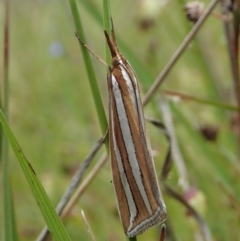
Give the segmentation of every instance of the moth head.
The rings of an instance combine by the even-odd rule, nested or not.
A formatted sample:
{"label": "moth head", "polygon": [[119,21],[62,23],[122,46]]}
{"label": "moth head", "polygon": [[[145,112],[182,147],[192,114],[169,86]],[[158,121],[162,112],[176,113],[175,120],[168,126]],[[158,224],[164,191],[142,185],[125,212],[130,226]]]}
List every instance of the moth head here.
{"label": "moth head", "polygon": [[119,65],[120,63],[120,61],[119,56],[114,56],[112,59],[112,64],[114,67]]}
{"label": "moth head", "polygon": [[112,58],[112,66],[115,67],[121,64],[125,65],[127,62],[125,58],[121,55],[117,45],[115,36],[114,31],[113,29],[111,32],[112,38],[110,38],[110,37],[106,31],[104,31],[107,43],[109,47]]}

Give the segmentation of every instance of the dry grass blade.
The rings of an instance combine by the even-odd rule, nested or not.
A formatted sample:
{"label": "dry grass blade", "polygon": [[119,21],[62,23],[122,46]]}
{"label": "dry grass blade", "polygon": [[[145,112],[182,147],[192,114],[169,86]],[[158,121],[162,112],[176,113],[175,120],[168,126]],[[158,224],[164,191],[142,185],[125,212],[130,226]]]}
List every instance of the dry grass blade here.
{"label": "dry grass blade", "polygon": [[[183,197],[168,186],[165,181],[166,181],[168,175],[172,165],[171,153],[174,153],[174,161],[178,167],[180,178],[180,183],[183,189],[184,190],[188,190],[189,184],[187,177],[187,173],[185,165],[178,146],[174,131],[171,115],[167,102],[162,97],[161,101],[161,108],[164,116],[164,120],[166,124],[166,127],[160,122],[156,120],[148,118],[146,119],[157,127],[163,130],[170,144],[170,147],[164,163],[161,177],[163,182],[164,189],[168,195],[169,195],[184,205],[194,218],[195,218],[199,225],[201,231],[206,241],[211,241],[211,234],[207,225],[202,217]],[[160,240],[162,240],[163,236],[160,236]]]}
{"label": "dry grass blade", "polygon": [[189,101],[194,101],[199,104],[204,104],[213,106],[217,107],[222,108],[233,111],[238,111],[238,107],[236,106],[231,105],[223,102],[221,102],[210,100],[205,99],[190,95],[180,92],[177,91],[161,89],[161,91],[164,95],[176,97],[182,100]]}
{"label": "dry grass blade", "polygon": [[146,117],[148,118],[144,118],[148,121],[163,132],[166,138],[169,143],[169,147],[165,158],[161,173],[160,177],[162,181],[165,181],[172,166],[172,162],[171,147],[171,140],[167,130],[163,123],[158,120],[152,118]]}
{"label": "dry grass blade", "polygon": [[[81,164],[71,180],[70,184],[62,197],[58,205],[57,206],[56,211],[60,216],[64,208],[67,204],[76,189],[79,185],[86,170],[88,168],[94,157],[99,150],[103,143],[104,139],[104,138],[99,139],[92,150],[86,158]],[[48,240],[48,237],[50,234],[47,228],[48,227],[45,227],[40,234],[37,239],[37,241],[44,241]]]}
{"label": "dry grass blade", "polygon": [[57,207],[57,212],[60,214],[65,206],[69,200],[71,196],[80,183],[85,172],[91,163],[95,155],[96,155],[103,143],[103,139],[101,138],[95,145],[91,152],[89,154],[83,162],[79,167],[72,179],[70,184],[68,188],[62,198]]}
{"label": "dry grass blade", "polygon": [[83,210],[82,209],[81,213],[85,226],[89,235],[91,240],[93,241],[97,241],[96,240],[90,226],[88,221]]}
{"label": "dry grass blade", "polygon": [[186,168],[181,152],[180,152],[177,140],[175,133],[172,119],[171,112],[169,108],[169,105],[167,101],[164,97],[162,97],[159,102],[161,110],[163,114],[164,122],[166,126],[167,131],[170,137],[171,149],[172,157],[177,167],[179,175],[179,183],[183,190],[185,190],[189,188],[189,184],[187,172]]}
{"label": "dry grass blade", "polygon": [[172,197],[176,200],[183,204],[187,209],[188,211],[196,220],[206,241],[212,241],[211,234],[209,229],[206,223],[200,214],[190,205],[189,204],[181,195],[169,187],[165,184],[164,183],[164,187],[167,194]]}
{"label": "dry grass blade", "polygon": [[166,66],[157,78],[149,90],[146,94],[143,100],[143,105],[146,105],[150,100],[153,95],[157,90],[174,65],[182,54],[198,31],[212,11],[218,2],[220,0],[212,0],[208,7],[204,13],[199,19],[193,27],[189,34],[186,37],[182,43],[172,57]]}
{"label": "dry grass blade", "polygon": [[[236,99],[238,106],[238,111],[239,119],[238,124],[240,127],[240,85],[239,64],[239,36],[240,14],[240,10],[239,1],[233,1],[229,3],[229,1],[222,0],[222,15],[224,16],[223,21],[224,28],[227,41],[228,50],[230,61],[233,81],[234,83],[234,88]],[[239,144],[240,142],[240,129],[239,127],[238,134],[237,132],[238,136]],[[229,4],[230,4],[231,4],[231,8],[229,8]],[[229,19],[226,22],[225,19]]]}
{"label": "dry grass blade", "polygon": [[107,157],[106,153],[104,153],[94,166],[91,171],[84,180],[75,193],[69,202],[64,209],[61,215],[61,218],[64,219],[70,212],[73,207],[76,203],[79,198],[83,193],[86,189],[90,183],[106,162],[107,161]]}
{"label": "dry grass blade", "polygon": [[[173,159],[176,164],[179,174],[180,178],[179,183],[184,191],[188,190],[190,185],[188,180],[186,167],[182,156],[180,151],[175,133],[171,115],[171,111],[170,111],[168,102],[163,98],[161,98],[160,102],[160,106],[162,111],[165,124],[170,137],[171,143],[171,147]],[[169,187],[167,186],[166,182],[164,182],[164,186],[167,193],[175,199],[179,201],[183,204],[196,220],[198,223],[201,230],[202,234],[205,238],[206,241],[211,241],[211,234],[209,229],[203,218],[201,216],[193,207],[189,205],[187,201],[179,194]]]}

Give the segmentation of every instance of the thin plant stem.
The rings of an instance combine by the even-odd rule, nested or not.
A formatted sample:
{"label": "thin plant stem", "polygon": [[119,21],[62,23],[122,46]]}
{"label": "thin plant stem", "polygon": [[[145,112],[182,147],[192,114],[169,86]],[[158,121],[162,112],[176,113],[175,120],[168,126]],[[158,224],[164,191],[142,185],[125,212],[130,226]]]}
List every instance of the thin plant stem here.
{"label": "thin plant stem", "polygon": [[[81,42],[79,40],[80,49],[81,47],[82,55],[84,60],[85,66],[87,72],[88,78],[92,93],[93,98],[101,128],[102,132],[102,135],[105,135],[106,131],[107,131],[108,125],[102,100],[99,89],[97,80],[89,52]],[[81,39],[85,44],[86,42],[85,35],[76,2],[75,0],[69,0],[69,2],[71,9],[77,34]],[[107,153],[109,148],[108,140],[104,142],[106,147]]]}
{"label": "thin plant stem", "polygon": [[[81,164],[75,173],[71,180],[70,184],[67,189],[63,195],[56,208],[56,211],[58,215],[61,215],[62,212],[65,207],[71,198],[77,188],[78,187],[87,168],[91,163],[93,159],[99,150],[102,145],[104,139],[101,138],[94,146],[92,150]],[[37,239],[37,241],[41,241],[48,240],[49,235],[50,235],[49,231],[47,227],[44,227],[44,228],[39,235]]]}
{"label": "thin plant stem", "polygon": [[102,167],[106,162],[107,161],[107,157],[106,153],[104,153],[101,158],[100,158],[92,169],[91,171],[84,180],[70,200],[64,209],[61,215],[61,219],[63,219],[68,215],[79,198],[83,193],[86,189],[90,183]]}
{"label": "thin plant stem", "polygon": [[187,190],[190,186],[188,178],[187,169],[181,152],[178,143],[174,128],[171,111],[169,107],[168,101],[162,96],[162,97],[159,102],[160,103],[160,107],[163,114],[163,117],[166,128],[170,138],[171,148],[172,157],[176,165],[179,175],[179,183],[183,190]]}
{"label": "thin plant stem", "polygon": [[[240,126],[240,85],[239,64],[239,34],[240,14],[240,10],[239,1],[232,2],[233,6],[233,14],[226,8],[228,1],[222,0],[222,15],[224,16],[223,21],[224,28],[227,41],[227,44],[230,61],[231,67],[232,76],[234,85],[234,90],[237,103],[238,107],[238,125]],[[238,141],[240,145],[240,129],[239,127],[238,136]],[[230,15],[234,16],[229,21],[225,21]]]}
{"label": "thin plant stem", "polygon": [[188,46],[191,41],[212,11],[218,2],[220,0],[212,0],[212,1],[209,5],[204,13],[199,19],[193,27],[189,34],[186,37],[182,43],[174,54],[170,60],[153,84],[146,94],[143,100],[143,105],[146,105],[150,100],[162,83],[163,81],[166,77],[179,58]]}
{"label": "thin plant stem", "polygon": [[[0,128],[0,154],[3,166],[3,199],[3,220],[4,225],[3,230],[3,240],[13,241],[17,240],[17,232],[14,211],[13,199],[11,189],[10,175],[9,164],[9,148],[7,136],[3,131],[2,125]],[[10,12],[10,5],[9,0],[5,0],[4,3],[5,16],[4,21],[3,57],[3,82],[1,87],[0,98],[1,98],[0,103],[3,106],[0,106],[3,110],[6,119],[8,119],[9,107],[9,36],[10,20],[9,16]]]}
{"label": "thin plant stem", "polygon": [[[110,1],[108,0],[104,0],[102,1],[103,5],[103,26],[104,30],[105,30],[109,33],[110,33],[111,27],[111,16],[110,5]],[[109,50],[106,40],[105,43],[105,50],[106,62],[109,63],[110,63],[110,59],[111,59]]]}
{"label": "thin plant stem", "polygon": [[239,107],[228,104],[211,100],[208,100],[193,96],[183,93],[177,92],[177,91],[162,89],[161,92],[162,93],[165,95],[174,96],[178,97],[182,100],[191,101],[193,101],[199,104],[204,104],[213,106],[232,111],[238,111],[238,108]]}
{"label": "thin plant stem", "polygon": [[95,237],[93,233],[90,225],[83,210],[82,209],[81,213],[85,226],[91,240],[92,241],[96,241]]}

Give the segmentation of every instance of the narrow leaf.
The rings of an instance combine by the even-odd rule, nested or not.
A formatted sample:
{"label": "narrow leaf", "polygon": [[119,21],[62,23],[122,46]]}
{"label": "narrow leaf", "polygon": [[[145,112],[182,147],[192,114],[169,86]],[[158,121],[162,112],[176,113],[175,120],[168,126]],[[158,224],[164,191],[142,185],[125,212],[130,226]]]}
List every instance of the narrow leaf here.
{"label": "narrow leaf", "polygon": [[22,169],[27,180],[29,184],[40,209],[54,240],[60,241],[64,241],[71,240],[63,225],[55,211],[46,193],[37,177],[35,172],[32,166],[28,161],[20,147],[12,132],[7,123],[4,115],[1,109],[0,112],[0,121],[5,132],[7,136],[16,155]]}

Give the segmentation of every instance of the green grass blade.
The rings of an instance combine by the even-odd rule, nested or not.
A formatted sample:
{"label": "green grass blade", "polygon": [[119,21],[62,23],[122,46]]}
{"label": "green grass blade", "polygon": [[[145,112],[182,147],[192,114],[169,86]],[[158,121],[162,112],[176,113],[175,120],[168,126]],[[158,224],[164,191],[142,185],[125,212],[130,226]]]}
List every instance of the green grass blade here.
{"label": "green grass blade", "polygon": [[[151,84],[154,80],[153,76],[151,76],[150,72],[148,72],[146,68],[137,57],[133,52],[130,47],[126,44],[116,32],[118,31],[115,32],[118,44],[121,51],[131,64],[133,68],[136,72],[138,74],[136,75],[140,77],[141,83],[145,86],[143,87],[149,88]],[[98,9],[92,5],[89,1],[84,1],[81,2],[81,3],[89,13],[96,22],[100,25],[101,25],[102,21],[101,15]],[[104,22],[104,30],[105,28],[108,32],[109,31],[107,25],[106,27]],[[106,57],[106,61],[108,62],[108,60]],[[108,10],[103,10],[106,11]]]}
{"label": "green grass blade", "polygon": [[3,234],[3,240],[13,241],[17,241],[17,232],[15,219],[13,207],[13,203],[11,191],[11,184],[9,178],[9,166],[8,162],[4,157],[3,162],[3,217],[4,221]]}
{"label": "green grass blade", "polygon": [[[26,178],[29,184],[40,209],[54,240],[60,241],[64,241],[71,240],[63,225],[55,211],[46,193],[37,177],[35,172],[22,151],[20,147],[11,130],[8,125],[3,113],[0,109],[0,121],[5,132],[17,157],[18,160]],[[11,206],[11,201],[10,204]]]}
{"label": "green grass blade", "polygon": [[[89,51],[79,42],[85,65],[88,77],[89,82],[91,89],[94,101],[98,116],[99,121],[101,126],[102,133],[104,136],[106,132],[108,127],[107,119],[105,113],[98,85],[97,80],[93,66],[90,56]],[[85,35],[84,32],[81,20],[77,6],[76,1],[74,0],[69,0],[69,2],[71,9],[75,26],[77,32],[83,42],[86,43]],[[107,145],[108,141],[105,141],[106,145]]]}
{"label": "green grass blade", "polygon": [[14,213],[12,196],[11,189],[11,185],[9,171],[9,160],[8,149],[7,138],[4,132],[2,134],[3,139],[2,137],[3,144],[2,142],[2,147],[3,173],[3,224],[4,222],[3,231],[3,240],[13,241],[17,241],[17,231],[15,217]]}
{"label": "green grass blade", "polygon": [[[0,126],[0,156],[2,160],[3,166],[3,208],[3,224],[4,222],[3,231],[3,240],[13,241],[17,241],[18,237],[15,218],[14,211],[11,188],[9,165],[9,154],[7,137]],[[0,108],[3,108],[6,117],[8,116],[9,102],[9,13],[10,7],[9,0],[4,0],[4,11],[5,15],[4,22],[4,40],[3,63],[3,90],[0,102]]]}
{"label": "green grass blade", "polygon": [[12,231],[13,231],[11,235],[12,235],[12,239],[13,241],[17,241],[19,240],[18,237],[17,228],[15,214],[14,204],[13,201],[12,192],[10,189],[11,193],[10,191],[11,199],[11,212],[12,210],[11,214],[12,218],[11,216],[11,221]]}
{"label": "green grass blade", "polygon": [[99,10],[97,6],[97,5],[96,1],[95,4],[92,2],[88,0],[80,0],[80,1],[78,0],[78,2],[85,6],[85,7],[91,16],[94,17],[94,18],[97,22],[102,23],[103,19],[102,17],[102,13]]}
{"label": "green grass blade", "polygon": [[[109,0],[104,0],[102,1],[103,5],[103,24],[104,30],[105,30],[109,33],[110,33],[111,19],[110,2]],[[107,44],[105,41],[105,50],[106,62],[109,63],[110,63],[110,58],[111,60],[109,49]]]}

